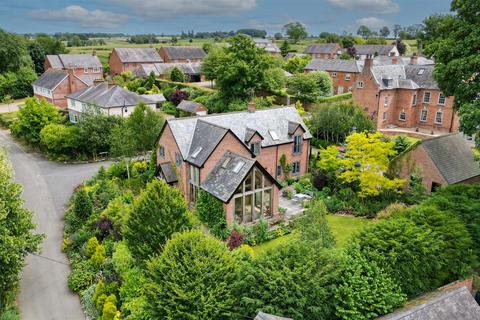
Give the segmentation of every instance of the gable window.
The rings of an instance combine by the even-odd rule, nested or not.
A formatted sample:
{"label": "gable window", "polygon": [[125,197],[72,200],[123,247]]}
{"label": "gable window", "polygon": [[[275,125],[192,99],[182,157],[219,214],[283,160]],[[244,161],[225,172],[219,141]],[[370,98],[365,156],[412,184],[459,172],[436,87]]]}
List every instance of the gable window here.
{"label": "gable window", "polygon": [[427,120],[428,115],[428,111],[427,109],[423,109],[421,112],[420,119],[421,122],[426,122]]}
{"label": "gable window", "polygon": [[175,154],[175,158],[176,166],[178,167],[182,165],[183,160],[181,155],[177,152]]}
{"label": "gable window", "polygon": [[165,156],[165,150],[164,146],[160,146],[159,149],[159,154],[163,159]]}
{"label": "gable window", "polygon": [[446,98],[443,93],[441,93],[439,94],[438,103],[440,105],[445,105]]}
{"label": "gable window", "polygon": [[416,106],[417,102],[417,94],[414,94],[413,97],[412,102],[412,106]]}
{"label": "gable window", "polygon": [[384,106],[387,107],[388,107],[389,99],[388,95],[387,97],[386,95],[384,98]]}
{"label": "gable window", "polygon": [[196,201],[198,194],[200,183],[200,170],[197,166],[190,165],[189,170],[189,196],[190,204],[192,204],[193,205]]}
{"label": "gable window", "polygon": [[406,121],[406,113],[403,111],[401,111],[399,115],[399,120],[404,121]]}
{"label": "gable window", "polygon": [[345,73],[345,80],[349,81],[351,78],[351,74],[347,73],[346,75]]}
{"label": "gable window", "polygon": [[332,72],[331,75],[333,77],[337,77],[337,72]]}
{"label": "gable window", "polygon": [[84,68],[84,73],[88,73],[89,72],[88,68]]}
{"label": "gable window", "polygon": [[293,152],[294,154],[298,154],[301,153],[301,148],[302,136],[300,135],[296,135],[295,137],[294,135]]}
{"label": "gable window", "polygon": [[442,124],[443,120],[443,112],[439,111],[437,111],[435,115],[435,123],[438,124]]}
{"label": "gable window", "polygon": [[300,174],[300,161],[296,161],[292,163],[292,174],[296,175]]}
{"label": "gable window", "polygon": [[250,146],[251,152],[256,156],[258,156],[260,153],[260,142],[254,142],[256,143],[251,143]]}
{"label": "gable window", "polygon": [[364,82],[362,81],[358,81],[357,84],[357,88],[362,89],[360,88],[364,88]]}
{"label": "gable window", "polygon": [[424,93],[423,102],[425,103],[429,103],[431,98],[431,92],[426,92]]}

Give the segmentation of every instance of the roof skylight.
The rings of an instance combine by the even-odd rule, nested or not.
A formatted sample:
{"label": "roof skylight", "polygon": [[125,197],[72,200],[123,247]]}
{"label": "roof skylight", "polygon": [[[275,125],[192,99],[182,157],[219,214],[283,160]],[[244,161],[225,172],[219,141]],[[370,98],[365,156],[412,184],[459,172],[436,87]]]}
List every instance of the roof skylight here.
{"label": "roof skylight", "polygon": [[193,153],[192,153],[191,157],[195,159],[199,154],[202,150],[202,147],[197,147]]}
{"label": "roof skylight", "polygon": [[425,69],[421,68],[420,70],[419,68],[418,75],[422,75],[424,73]]}
{"label": "roof skylight", "polygon": [[234,173],[239,173],[239,172],[243,167],[245,164],[245,162],[243,161],[238,161],[233,170]]}
{"label": "roof skylight", "polygon": [[279,138],[276,132],[272,130],[269,130],[269,133],[273,140],[279,140]]}
{"label": "roof skylight", "polygon": [[227,157],[222,164],[222,168],[226,168],[230,162],[231,158],[229,157]]}

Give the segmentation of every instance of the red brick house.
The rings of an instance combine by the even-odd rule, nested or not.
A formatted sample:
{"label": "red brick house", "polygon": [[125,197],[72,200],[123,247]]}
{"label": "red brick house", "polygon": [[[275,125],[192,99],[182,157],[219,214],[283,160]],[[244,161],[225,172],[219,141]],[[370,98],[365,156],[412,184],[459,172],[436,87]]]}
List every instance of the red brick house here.
{"label": "red brick house", "polygon": [[201,47],[187,46],[162,46],[159,51],[161,57],[165,63],[185,63],[192,62],[190,63],[198,62],[202,61],[206,55],[205,51]]}
{"label": "red brick house", "polygon": [[252,223],[263,217],[272,218],[278,217],[278,213],[280,186],[276,180],[284,177],[279,159],[284,155],[293,168],[291,175],[300,175],[308,172],[308,164],[311,134],[294,107],[275,108],[256,111],[254,105],[250,105],[249,111],[184,118],[168,119],[161,131],[157,151],[157,162],[160,176],[182,191],[187,201],[193,206],[199,190],[205,190],[223,202],[228,223]]}
{"label": "red brick house", "polygon": [[52,69],[55,70],[62,70],[67,71],[71,70],[73,74],[80,78],[89,85],[93,85],[94,81],[99,80],[103,80],[103,67],[98,57],[94,54],[60,54],[56,55],[48,55],[45,57],[44,70],[47,71]]}
{"label": "red brick house", "polygon": [[305,72],[322,71],[328,72],[332,78],[333,86],[333,95],[349,92],[352,92],[357,80],[357,77],[363,69],[363,63],[359,61],[355,60],[326,59],[311,59],[304,69]]}
{"label": "red brick house", "polygon": [[42,74],[39,78],[35,80],[32,84],[34,96],[40,99],[45,99],[49,102],[63,109],[67,108],[67,101],[66,96],[74,92],[85,89],[89,86],[82,78],[74,74],[73,70],[67,71],[50,69]]}
{"label": "red brick house", "polygon": [[308,46],[304,51],[305,54],[308,54],[312,56],[312,58],[317,59],[335,59],[339,56],[341,55],[341,46],[337,43],[327,43],[323,44],[316,44]]}
{"label": "red brick house", "polygon": [[353,89],[353,101],[361,106],[376,122],[378,129],[387,128],[417,128],[446,133],[458,131],[459,125],[458,117],[453,109],[454,97],[447,97],[442,94],[433,78],[434,65],[417,65],[413,64],[405,65],[373,65],[372,58],[367,58],[362,72],[358,74],[356,84]]}
{"label": "red brick house", "polygon": [[358,59],[363,60],[369,57],[385,56],[390,57],[396,56],[396,57],[400,56],[399,52],[395,44],[387,45],[370,45],[366,44],[362,45],[356,44],[354,47],[357,60]]}
{"label": "red brick house", "polygon": [[163,61],[156,49],[152,48],[114,48],[109,57],[109,61],[110,75],[114,76],[123,72],[127,72],[128,71],[132,72],[143,64],[149,64],[162,63]]}

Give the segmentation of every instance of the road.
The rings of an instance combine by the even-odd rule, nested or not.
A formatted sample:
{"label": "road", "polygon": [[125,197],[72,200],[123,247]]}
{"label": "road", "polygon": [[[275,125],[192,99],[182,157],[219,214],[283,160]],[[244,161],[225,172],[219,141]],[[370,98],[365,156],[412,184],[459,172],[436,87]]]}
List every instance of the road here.
{"label": "road", "polygon": [[24,104],[24,103],[23,99],[22,101],[18,101],[10,103],[6,103],[0,104],[0,113],[4,113],[18,111],[20,105]]}
{"label": "road", "polygon": [[14,169],[16,181],[23,186],[23,196],[26,207],[34,212],[34,221],[37,226],[37,232],[47,234],[42,244],[41,257],[29,255],[26,260],[26,265],[21,274],[20,291],[18,298],[19,309],[23,320],[84,320],[85,317],[81,308],[78,295],[70,291],[67,286],[67,277],[70,271],[67,258],[61,251],[61,247],[63,236],[63,218],[66,205],[75,187],[96,172],[103,163],[83,164],[62,164],[49,161],[35,154],[27,153],[18,145],[14,142],[7,131],[0,129],[0,146],[6,147]]}

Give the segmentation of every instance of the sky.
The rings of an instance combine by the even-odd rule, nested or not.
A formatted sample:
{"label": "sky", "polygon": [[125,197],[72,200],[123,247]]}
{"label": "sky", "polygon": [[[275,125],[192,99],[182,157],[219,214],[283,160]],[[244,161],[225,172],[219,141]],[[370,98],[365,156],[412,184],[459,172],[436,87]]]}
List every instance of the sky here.
{"label": "sky", "polygon": [[207,31],[235,31],[241,28],[257,28],[266,30],[271,35],[282,30],[282,26],[290,22],[299,21],[305,25],[309,34],[317,35],[321,32],[355,33],[359,25],[366,25],[373,29],[399,24],[404,26],[420,23],[431,14],[449,12],[450,0],[84,0],[80,1],[70,0],[1,0],[0,19],[0,27],[6,31],[19,33],[94,32],[137,34],[151,33],[160,34],[179,34],[182,30]]}

